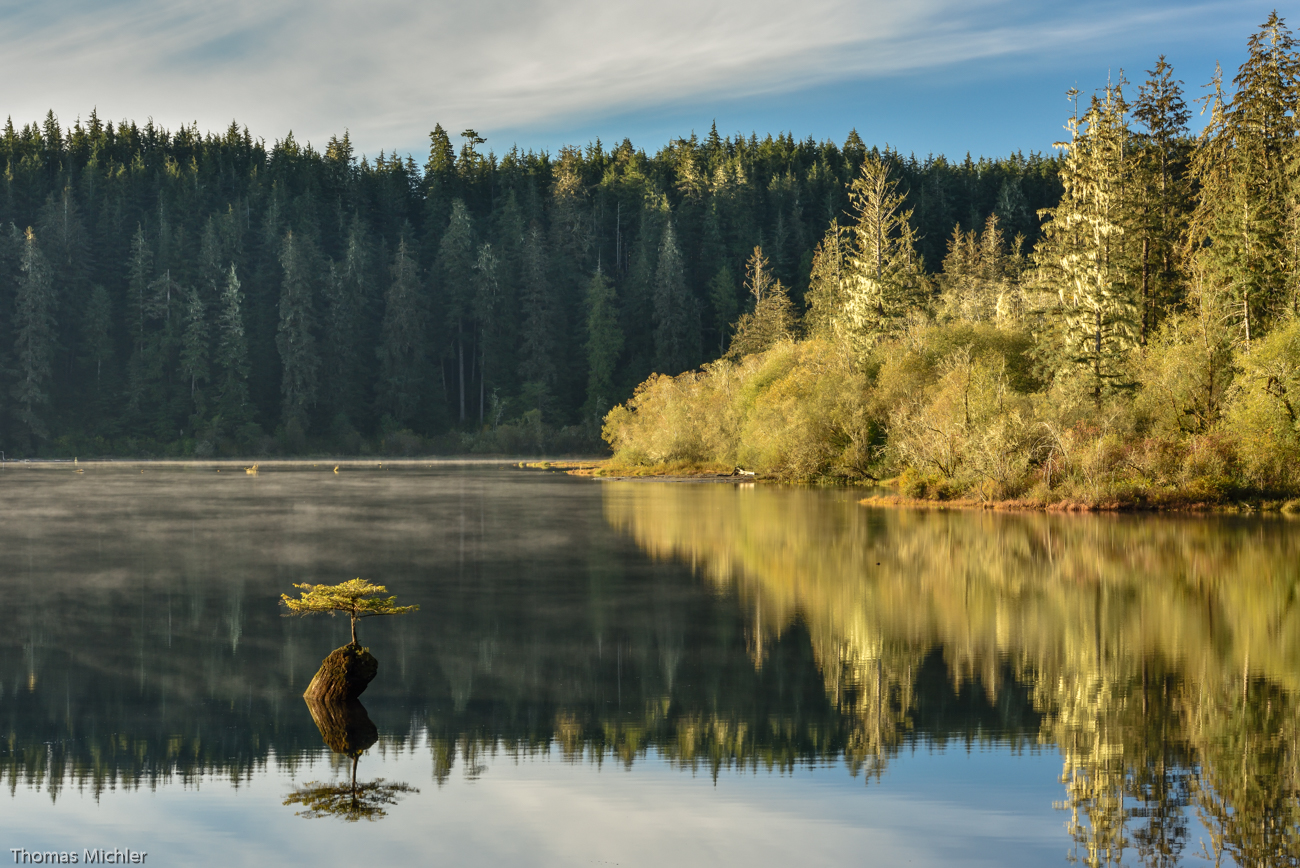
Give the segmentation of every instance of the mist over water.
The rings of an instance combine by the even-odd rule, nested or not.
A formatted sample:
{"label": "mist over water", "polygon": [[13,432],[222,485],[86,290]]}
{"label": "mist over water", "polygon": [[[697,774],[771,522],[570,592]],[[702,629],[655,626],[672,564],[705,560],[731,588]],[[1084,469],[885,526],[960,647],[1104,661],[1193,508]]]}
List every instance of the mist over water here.
{"label": "mist over water", "polygon": [[[440,858],[454,863],[789,864],[1062,864],[1069,853],[1091,864],[1279,864],[1300,855],[1300,535],[1287,520],[1017,515],[866,510],[849,490],[595,481],[504,467],[342,468],[331,465],[265,468],[253,476],[234,466],[8,468],[0,474],[0,584],[10,623],[0,635],[0,776],[11,801],[0,814],[0,851],[120,846],[152,851],[149,864],[399,863]],[[418,614],[360,622],[360,639],[380,661],[379,675],[361,698],[379,739],[357,759],[356,781],[395,788],[377,815],[329,802],[351,780],[352,760],[330,751],[301,694],[324,655],[348,640],[347,620],[283,618],[277,599],[296,582],[335,583],[359,576],[384,585]]]}

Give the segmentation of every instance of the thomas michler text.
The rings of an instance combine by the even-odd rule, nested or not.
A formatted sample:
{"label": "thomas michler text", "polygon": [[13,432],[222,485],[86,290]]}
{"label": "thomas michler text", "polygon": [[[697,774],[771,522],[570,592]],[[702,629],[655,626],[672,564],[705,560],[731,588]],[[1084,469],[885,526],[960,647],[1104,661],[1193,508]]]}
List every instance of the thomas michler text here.
{"label": "thomas michler text", "polygon": [[15,864],[102,864],[106,865],[145,864],[148,852],[125,849],[84,849],[80,851],[30,851],[24,848],[10,848]]}

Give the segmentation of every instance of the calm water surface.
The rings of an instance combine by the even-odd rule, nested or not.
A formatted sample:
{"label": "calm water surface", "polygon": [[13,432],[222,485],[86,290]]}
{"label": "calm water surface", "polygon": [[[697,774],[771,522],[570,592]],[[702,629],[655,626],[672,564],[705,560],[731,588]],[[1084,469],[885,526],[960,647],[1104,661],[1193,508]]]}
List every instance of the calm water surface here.
{"label": "calm water surface", "polygon": [[[12,469],[0,472],[0,784],[0,863],[17,847],[31,852],[148,851],[147,865],[819,865],[1296,864],[1300,857],[1300,525],[1282,520],[1006,515],[865,510],[853,493],[739,485],[599,482],[500,467],[261,471],[111,467]],[[282,618],[276,600],[296,582],[338,582],[359,575],[384,584],[420,613],[362,622],[360,634],[382,665],[359,710],[343,721],[351,743],[318,726],[300,696],[323,655],[347,641],[346,620]],[[354,765],[340,749],[369,744]]]}

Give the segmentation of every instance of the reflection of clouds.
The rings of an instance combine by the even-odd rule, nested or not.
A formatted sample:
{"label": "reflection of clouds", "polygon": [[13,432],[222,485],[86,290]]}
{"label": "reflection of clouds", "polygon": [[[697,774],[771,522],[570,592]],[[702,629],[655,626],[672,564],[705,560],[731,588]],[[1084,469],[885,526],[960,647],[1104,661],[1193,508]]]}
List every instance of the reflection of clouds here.
{"label": "reflection of clouds", "polygon": [[39,3],[0,13],[0,75],[42,83],[30,93],[13,93],[7,110],[20,119],[40,117],[51,103],[69,113],[98,105],[106,113],[156,117],[170,126],[196,118],[202,127],[221,128],[234,116],[264,135],[282,135],[287,124],[317,143],[349,125],[363,150],[399,145],[422,151],[424,132],[439,118],[453,130],[467,124],[486,129],[525,126],[565,116],[628,111],[688,98],[731,97],[789,91],[829,81],[942,67],[966,60],[1067,51],[1103,44],[1138,30],[1208,30],[1210,9],[1220,30],[1224,12],[1213,5],[1196,7],[1103,5],[1084,16],[1071,9],[1044,12],[1040,4],[991,0],[980,3],[933,0],[903,4],[877,0],[813,0],[796,4],[767,0],[666,0],[653,4],[608,3],[597,0],[489,0],[476,4],[411,3],[406,0],[377,0],[364,6],[342,0],[175,2],[118,0],[106,14],[99,2],[60,3],[57,16]]}

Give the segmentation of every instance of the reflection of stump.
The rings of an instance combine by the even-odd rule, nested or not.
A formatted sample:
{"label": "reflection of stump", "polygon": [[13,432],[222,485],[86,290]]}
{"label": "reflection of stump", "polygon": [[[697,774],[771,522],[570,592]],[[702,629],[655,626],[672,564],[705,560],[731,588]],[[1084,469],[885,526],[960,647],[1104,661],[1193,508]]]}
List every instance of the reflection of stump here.
{"label": "reflection of stump", "polygon": [[307,697],[306,701],[313,719],[317,726],[325,743],[332,751],[349,756],[356,757],[379,740],[377,728],[368,715],[367,711],[359,701],[335,702],[322,701]]}
{"label": "reflection of stump", "polygon": [[330,702],[343,702],[357,699],[377,673],[378,663],[375,657],[366,649],[351,644],[337,649],[325,658],[304,694],[304,698]]}

